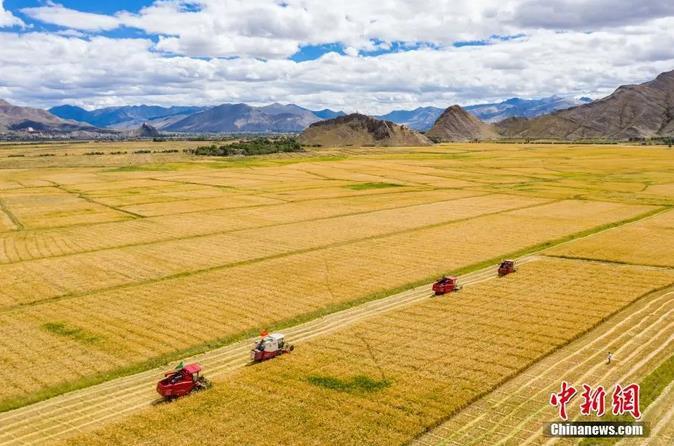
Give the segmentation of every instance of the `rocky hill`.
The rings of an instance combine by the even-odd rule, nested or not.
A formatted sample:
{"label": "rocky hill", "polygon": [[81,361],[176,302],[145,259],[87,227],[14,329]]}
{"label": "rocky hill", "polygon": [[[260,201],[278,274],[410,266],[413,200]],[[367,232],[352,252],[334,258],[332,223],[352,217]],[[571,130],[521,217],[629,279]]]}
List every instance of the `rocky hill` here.
{"label": "rocky hill", "polygon": [[607,97],[588,104],[557,112],[533,119],[508,119],[497,124],[499,132],[503,137],[514,138],[558,139],[574,140],[583,139],[600,139],[623,140],[633,138],[641,138],[674,136],[674,70],[659,75],[655,80],[638,85],[621,86],[614,93]]}
{"label": "rocky hill", "polygon": [[431,140],[443,142],[450,141],[461,141],[482,140],[497,139],[499,136],[495,127],[481,121],[476,117],[457,105],[453,105],[445,110],[432,127],[426,134]]}
{"label": "rocky hill", "polygon": [[134,130],[128,132],[130,137],[139,138],[155,138],[160,136],[160,132],[156,128],[151,125],[147,123],[143,123],[140,127]]}
{"label": "rocky hill", "polygon": [[0,99],[0,130],[5,132],[10,131],[22,132],[35,131],[69,131],[80,130],[87,127],[73,121],[66,121],[56,116],[45,110],[27,107],[22,107],[13,105],[6,101]]}
{"label": "rocky hill", "polygon": [[308,145],[333,146],[423,146],[431,143],[425,136],[404,126],[360,114],[348,115],[314,123],[303,132],[300,138],[300,143]]}

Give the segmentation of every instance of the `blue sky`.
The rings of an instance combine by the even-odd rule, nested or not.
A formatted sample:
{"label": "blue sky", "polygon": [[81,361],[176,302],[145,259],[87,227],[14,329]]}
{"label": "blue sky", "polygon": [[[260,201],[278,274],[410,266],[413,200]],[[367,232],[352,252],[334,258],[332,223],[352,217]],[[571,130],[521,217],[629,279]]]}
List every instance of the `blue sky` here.
{"label": "blue sky", "polygon": [[[144,7],[152,4],[153,0],[116,0],[112,1],[80,0],[62,0],[57,2],[71,9],[96,13],[107,14],[112,14],[121,10],[126,10],[132,12],[137,12]],[[41,6],[47,2],[40,0],[5,0],[5,8],[15,12],[19,12],[21,8]]]}
{"label": "blue sky", "polygon": [[225,102],[294,103],[313,108],[327,108],[383,113],[393,109],[489,102],[515,97],[535,98],[556,95],[571,97],[607,95],[620,84],[642,82],[674,68],[674,2],[635,0],[380,0],[376,2],[308,0],[132,0],[111,1],[79,0],[0,0],[0,97],[23,105],[50,106],[69,103],[89,108],[126,104],[207,105]]}
{"label": "blue sky", "polygon": [[[62,0],[53,2],[66,8],[83,12],[108,15],[113,15],[121,11],[127,11],[133,13],[138,13],[144,8],[152,5],[155,1],[151,0],[90,1],[82,0]],[[26,8],[44,7],[50,3],[45,0],[5,0],[5,9],[10,11],[30,27],[15,29],[21,33],[39,31],[55,32],[68,27],[59,26],[34,19],[31,15],[21,12]],[[394,41],[387,43],[375,38],[371,40],[374,48],[362,51],[361,56],[374,57],[384,54],[416,50],[421,47],[435,47],[434,42],[416,41],[412,42]],[[331,42],[319,44],[306,44],[299,47],[298,51],[289,57],[292,61],[299,62],[317,59],[326,53],[333,52],[344,54],[346,46],[340,42]],[[132,38],[143,37],[157,41],[157,36],[152,33],[147,33],[136,28],[123,26],[114,30],[101,31],[97,34],[109,37],[120,38]],[[489,39],[481,40],[457,40],[451,44],[457,47],[466,46],[479,46],[489,44]],[[193,9],[199,9],[197,5]]]}

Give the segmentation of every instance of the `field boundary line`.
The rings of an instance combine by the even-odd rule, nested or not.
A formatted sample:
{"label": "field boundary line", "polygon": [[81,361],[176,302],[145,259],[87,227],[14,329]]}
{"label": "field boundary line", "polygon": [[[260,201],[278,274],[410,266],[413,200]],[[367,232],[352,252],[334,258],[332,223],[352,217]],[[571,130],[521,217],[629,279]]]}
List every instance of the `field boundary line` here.
{"label": "field boundary line", "polygon": [[475,219],[551,204],[557,201],[539,203],[482,214],[476,216],[453,220],[376,235],[358,238],[346,241],[335,242],[319,246],[274,254],[273,255],[216,265],[210,267],[181,272],[152,279],[100,288],[95,290],[78,293],[68,293],[36,301],[17,304],[0,309],[0,313],[9,313],[18,309],[29,307],[35,307],[45,304],[117,290],[159,283],[175,279],[201,275],[216,271],[224,270],[292,256],[305,254],[326,249],[336,248],[356,243],[399,235],[470,221]]}
{"label": "field boundary line", "polygon": [[84,194],[77,192],[69,190],[61,184],[54,183],[56,188],[65,192],[68,194],[77,196],[79,198],[90,203],[110,209],[114,211],[126,214],[131,216],[137,219],[140,218],[146,218],[146,216],[122,209],[114,206],[99,202],[88,196]]}
{"label": "field boundary line", "polygon": [[660,269],[669,270],[674,269],[674,266],[669,265],[651,264],[647,264],[624,261],[578,256],[563,255],[543,253],[541,255],[545,257],[564,260],[587,262],[601,263],[628,266],[633,266],[654,269]]}
{"label": "field boundary line", "polygon": [[[346,198],[355,198],[371,196],[379,196],[391,194],[430,192],[448,190],[462,190],[464,189],[441,188],[429,189],[399,191],[395,191],[376,194],[344,195],[335,197],[306,199],[282,202],[280,199],[278,203],[257,204],[231,207],[221,208],[213,208],[198,210],[146,216],[142,218],[150,220],[158,218],[190,214],[204,213],[237,209],[244,209],[262,207],[282,206],[292,203],[302,203],[307,201],[332,200],[336,200]],[[58,229],[74,227],[83,227],[81,226],[93,227],[105,224],[115,223],[117,221],[102,221],[104,222],[86,223],[81,223],[63,226],[57,226],[46,228],[29,228],[24,231],[29,232],[41,232],[48,231],[52,229]],[[477,195],[471,195],[467,197],[474,196],[493,195],[497,193],[489,191],[480,191],[466,190]],[[254,196],[257,194],[242,194]],[[177,201],[191,201],[189,199]],[[52,186],[40,186],[43,187],[54,187]],[[541,197],[532,197],[536,199]],[[546,198],[552,200],[555,198]]]}
{"label": "field boundary line", "polygon": [[1,197],[0,200],[0,209],[10,220],[15,226],[15,231],[24,231],[24,226],[18,218],[13,213],[8,207],[5,202]]}
{"label": "field boundary line", "polygon": [[[171,237],[148,242],[128,243],[109,247],[78,251],[70,253],[39,257],[8,262],[0,262],[0,266],[28,262],[36,260],[66,257],[81,254],[92,253],[125,248],[139,246],[144,246],[168,242],[198,239],[216,235],[223,235],[243,231],[276,227],[287,225],[331,220],[336,218],[370,214],[382,211],[391,211],[419,206],[436,204],[455,201],[462,199],[484,197],[497,194],[484,193],[475,195],[445,200],[440,200],[407,205],[396,207],[379,209],[371,211],[363,211],[353,212],[326,217],[317,217],[280,223],[273,223],[255,226],[222,230],[193,235],[178,237]],[[108,221],[100,224],[106,224],[123,223],[123,221],[118,222]],[[143,217],[147,220],[150,220],[159,217]]]}

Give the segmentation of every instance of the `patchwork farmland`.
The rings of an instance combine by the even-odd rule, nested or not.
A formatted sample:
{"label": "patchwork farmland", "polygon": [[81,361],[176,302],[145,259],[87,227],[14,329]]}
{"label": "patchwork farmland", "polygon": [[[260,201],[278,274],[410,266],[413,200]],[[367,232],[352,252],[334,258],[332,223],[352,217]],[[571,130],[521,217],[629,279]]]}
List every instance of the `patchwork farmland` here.
{"label": "patchwork farmland", "polygon": [[[185,154],[122,144],[87,143],[68,145],[0,145],[0,358],[10,371],[0,391],[0,444],[68,443],[73,444],[173,444],[187,440],[200,444],[268,444],[270,436],[281,444],[466,444],[464,434],[476,439],[474,444],[544,442],[541,425],[552,413],[543,398],[570,374],[594,368],[608,347],[620,352],[616,369],[591,375],[594,379],[646,379],[672,356],[671,288],[674,284],[672,249],[674,167],[668,149],[610,146],[472,144],[411,148],[323,150],[260,158],[195,159]],[[150,406],[156,399],[154,385],[162,369],[199,354],[212,368],[213,389],[167,405]],[[286,329],[298,339],[295,353],[254,367],[243,367],[252,338],[262,329]],[[442,274],[463,274],[467,286],[458,294],[431,300],[429,283]],[[653,441],[668,441],[672,413],[663,410],[668,392],[653,395],[653,413],[666,420]],[[497,280],[494,264],[507,257],[525,258],[517,273]],[[537,407],[527,419],[509,397],[534,388],[526,407]],[[629,329],[649,330],[653,341],[641,347],[621,333]],[[116,383],[134,383],[109,406],[102,392]],[[262,433],[251,420],[265,411],[276,421]],[[470,418],[482,436],[452,424]],[[91,409],[74,403],[100,397]],[[187,419],[179,429],[171,427],[178,416]],[[66,410],[78,415],[65,419],[58,414]],[[508,419],[495,425],[493,413]],[[553,357],[566,368],[551,367]]]}

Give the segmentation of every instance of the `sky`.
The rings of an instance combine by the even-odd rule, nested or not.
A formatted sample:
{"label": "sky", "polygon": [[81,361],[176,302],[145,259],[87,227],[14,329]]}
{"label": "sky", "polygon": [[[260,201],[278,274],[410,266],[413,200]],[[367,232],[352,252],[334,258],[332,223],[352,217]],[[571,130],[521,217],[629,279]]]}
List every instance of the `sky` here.
{"label": "sky", "polygon": [[337,0],[132,0],[110,1],[82,0],[0,0],[0,98],[16,104],[42,107],[69,104],[90,108],[125,105],[210,105],[241,102],[258,105],[276,102],[297,104],[313,109],[327,108],[376,114],[431,105],[441,107],[498,101],[512,97],[539,98],[553,95],[603,97],[622,84],[646,82],[661,72],[674,70],[674,1],[666,0]]}

